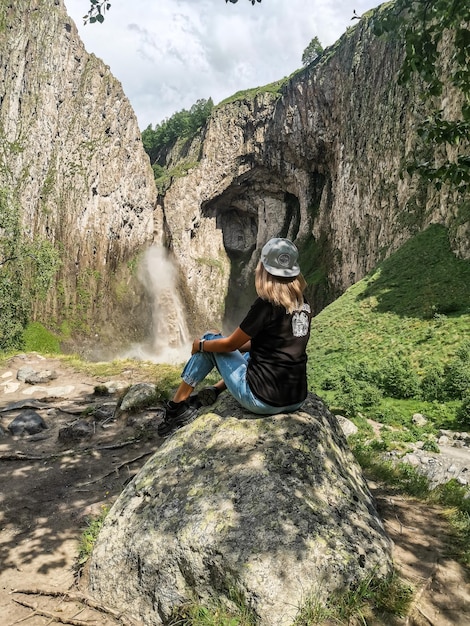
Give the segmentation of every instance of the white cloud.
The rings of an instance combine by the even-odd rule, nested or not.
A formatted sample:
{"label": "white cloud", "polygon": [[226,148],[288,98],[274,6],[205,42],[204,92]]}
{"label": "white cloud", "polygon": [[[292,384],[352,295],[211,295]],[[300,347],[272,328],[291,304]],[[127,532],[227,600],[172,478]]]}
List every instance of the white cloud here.
{"label": "white cloud", "polygon": [[269,83],[288,75],[301,66],[302,52],[315,35],[325,47],[335,42],[352,22],[353,9],[359,14],[377,5],[376,0],[359,0],[352,3],[348,0],[266,0],[254,6],[247,0],[239,0],[236,5],[219,0],[114,0],[103,24],[83,25],[82,17],[88,10],[90,0],[64,0],[69,14],[76,23],[87,50],[101,58],[120,81],[135,110],[141,129],[159,122],[181,108],[189,108],[198,99],[212,97],[216,103],[237,91]]}

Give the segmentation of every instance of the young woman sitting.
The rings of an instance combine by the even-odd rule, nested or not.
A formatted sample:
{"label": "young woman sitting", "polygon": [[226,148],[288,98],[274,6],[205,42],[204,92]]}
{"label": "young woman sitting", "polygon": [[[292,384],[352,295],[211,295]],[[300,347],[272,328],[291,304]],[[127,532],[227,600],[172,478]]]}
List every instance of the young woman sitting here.
{"label": "young woman sitting", "polygon": [[[310,333],[311,307],[303,295],[306,285],[298,264],[298,249],[289,239],[273,238],[264,245],[255,274],[255,288],[258,296],[240,325],[228,336],[210,332],[193,341],[191,357],[183,369],[182,380],[172,400],[167,403],[164,420],[158,427],[159,436],[166,436],[196,418],[200,405],[213,403],[220,392],[226,388],[246,410],[259,415],[270,415],[298,410],[307,396],[306,349]],[[191,395],[195,387],[216,367],[223,379],[214,386],[203,389],[196,395]]]}

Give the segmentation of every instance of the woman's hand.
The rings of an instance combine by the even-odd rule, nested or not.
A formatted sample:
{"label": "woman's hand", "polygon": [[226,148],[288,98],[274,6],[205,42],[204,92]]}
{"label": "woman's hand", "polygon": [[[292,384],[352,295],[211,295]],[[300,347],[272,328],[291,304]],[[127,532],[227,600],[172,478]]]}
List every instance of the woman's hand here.
{"label": "woman's hand", "polygon": [[[249,348],[250,337],[239,328],[237,328],[230,336],[204,340],[203,351],[220,353],[225,352],[229,352],[248,346],[248,350]],[[201,338],[197,338],[193,340],[191,354],[193,355],[199,351]]]}

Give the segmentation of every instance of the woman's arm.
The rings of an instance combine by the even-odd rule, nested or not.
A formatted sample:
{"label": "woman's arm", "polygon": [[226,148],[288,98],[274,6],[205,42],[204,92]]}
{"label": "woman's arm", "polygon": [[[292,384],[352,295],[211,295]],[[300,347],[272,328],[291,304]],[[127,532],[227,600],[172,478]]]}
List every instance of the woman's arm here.
{"label": "woman's arm", "polygon": [[[219,353],[226,352],[231,352],[241,348],[243,346],[250,341],[250,336],[248,335],[238,327],[232,334],[227,337],[209,340],[205,340],[203,346],[203,351],[208,352],[215,352]],[[200,339],[196,338],[193,342],[191,355],[199,351]]]}

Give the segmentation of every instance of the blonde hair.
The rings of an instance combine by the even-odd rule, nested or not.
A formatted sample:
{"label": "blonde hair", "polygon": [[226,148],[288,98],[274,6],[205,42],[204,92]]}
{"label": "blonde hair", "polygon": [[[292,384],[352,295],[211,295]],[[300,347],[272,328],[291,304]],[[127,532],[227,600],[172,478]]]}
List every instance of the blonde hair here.
{"label": "blonde hair", "polygon": [[307,285],[302,273],[293,278],[281,278],[273,275],[268,272],[260,261],[256,267],[255,276],[255,285],[256,291],[259,297],[281,307],[285,308],[286,312],[290,313],[301,308],[303,304],[303,293]]}

